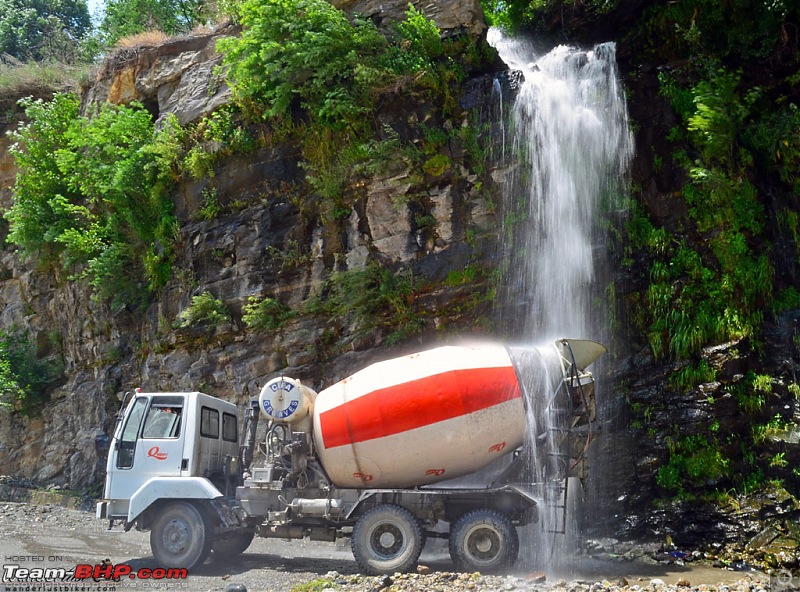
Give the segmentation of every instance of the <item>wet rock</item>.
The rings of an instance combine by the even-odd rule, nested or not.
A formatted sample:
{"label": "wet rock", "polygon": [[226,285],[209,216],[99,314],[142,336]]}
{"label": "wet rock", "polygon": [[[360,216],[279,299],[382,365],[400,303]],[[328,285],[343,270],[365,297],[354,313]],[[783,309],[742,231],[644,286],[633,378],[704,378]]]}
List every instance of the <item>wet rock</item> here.
{"label": "wet rock", "polygon": [[760,549],[765,547],[779,536],[780,534],[774,527],[769,526],[765,528],[749,541],[748,547],[755,549]]}

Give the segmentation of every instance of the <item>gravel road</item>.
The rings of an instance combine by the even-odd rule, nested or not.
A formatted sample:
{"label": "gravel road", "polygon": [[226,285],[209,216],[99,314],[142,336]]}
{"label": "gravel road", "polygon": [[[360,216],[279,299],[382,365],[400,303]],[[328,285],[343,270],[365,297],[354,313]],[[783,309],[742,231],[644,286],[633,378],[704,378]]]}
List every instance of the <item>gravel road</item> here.
{"label": "gravel road", "polygon": [[[757,573],[742,574],[699,565],[643,565],[627,562],[602,562],[583,557],[570,562],[570,573],[537,572],[523,566],[513,574],[496,576],[454,573],[442,543],[434,540],[420,558],[420,573],[373,577],[359,575],[347,540],[330,543],[256,539],[244,555],[234,560],[215,561],[213,556],[202,566],[193,570],[186,580],[151,580],[123,578],[117,584],[104,582],[75,585],[46,586],[30,588],[14,583],[0,583],[0,590],[30,592],[37,590],[103,592],[115,590],[161,590],[220,591],[242,585],[250,592],[290,592],[293,588],[309,592],[321,592],[326,589],[356,592],[400,591],[485,592],[507,591],[598,592],[609,590],[700,590],[706,592],[751,592],[793,589]],[[106,529],[106,523],[95,519],[92,513],[55,506],[0,502],[0,553],[6,578],[10,566],[18,565],[20,569],[39,568],[71,568],[78,564],[93,565],[107,560],[115,565],[126,564],[135,572],[140,569],[157,567],[150,553],[148,533]]]}

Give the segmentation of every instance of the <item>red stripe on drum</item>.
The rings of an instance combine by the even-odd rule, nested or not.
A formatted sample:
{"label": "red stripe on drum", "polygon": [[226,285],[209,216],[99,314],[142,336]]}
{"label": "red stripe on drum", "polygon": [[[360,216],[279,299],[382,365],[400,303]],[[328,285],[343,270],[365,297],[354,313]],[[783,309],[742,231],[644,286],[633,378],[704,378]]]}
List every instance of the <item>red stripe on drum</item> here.
{"label": "red stripe on drum", "polygon": [[438,374],[376,390],[321,413],[319,417],[321,435],[325,448],[329,449],[385,437],[480,411],[522,397],[515,372],[512,366],[505,367],[465,369]]}

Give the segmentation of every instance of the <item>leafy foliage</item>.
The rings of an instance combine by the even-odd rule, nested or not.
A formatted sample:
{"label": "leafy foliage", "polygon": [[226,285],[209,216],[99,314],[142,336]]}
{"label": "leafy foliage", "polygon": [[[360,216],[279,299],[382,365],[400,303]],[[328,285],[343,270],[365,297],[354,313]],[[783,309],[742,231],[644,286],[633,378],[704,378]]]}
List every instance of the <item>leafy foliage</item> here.
{"label": "leafy foliage", "polygon": [[9,241],[18,245],[24,253],[49,264],[59,263],[72,272],[72,277],[85,280],[93,288],[97,298],[111,301],[116,305],[141,303],[148,292],[161,286],[168,277],[172,258],[171,245],[176,226],[172,211],[171,190],[174,184],[176,122],[168,123],[162,131],[155,134],[150,114],[140,106],[120,107],[105,105],[91,118],[80,116],[78,97],[58,93],[51,102],[23,100],[29,122],[10,135],[15,142],[12,149],[19,171],[14,190],[14,203],[5,216],[10,222]]}
{"label": "leafy foliage", "polygon": [[416,316],[411,303],[414,286],[413,278],[409,273],[396,275],[386,268],[376,263],[370,263],[362,270],[353,270],[331,274],[325,295],[318,303],[319,310],[353,325],[357,334],[377,328],[390,331],[389,342],[394,341],[416,332],[422,328],[422,319]]}
{"label": "leafy foliage", "polygon": [[244,28],[241,37],[220,40],[219,48],[224,54],[232,89],[237,101],[258,111],[265,105],[265,116],[289,116],[292,105],[296,100],[312,116],[333,124],[343,117],[353,118],[367,111],[364,81],[373,78],[368,65],[387,42],[370,21],[357,20],[352,25],[344,13],[324,0],[246,0],[240,7],[240,20]]}
{"label": "leafy foliage", "polygon": [[243,314],[242,319],[248,328],[259,331],[275,330],[282,326],[290,318],[295,315],[288,306],[275,299],[270,297],[260,298],[252,296],[248,299],[248,303],[243,308]]}
{"label": "leafy foliage", "polygon": [[654,4],[645,11],[641,35],[647,38],[651,50],[659,52],[662,56],[689,55],[705,59],[722,59],[744,67],[751,62],[793,50],[786,45],[787,40],[784,28],[785,22],[796,21],[799,14],[797,3],[781,0],[765,2],[761,0],[734,0],[724,3],[713,0],[679,0],[662,5]]}
{"label": "leafy foliage", "polygon": [[240,37],[221,40],[217,48],[224,53],[228,79],[237,101],[246,112],[272,117],[290,118],[301,111],[310,120],[334,128],[362,129],[364,115],[372,109],[378,93],[396,83],[404,76],[417,73],[429,87],[436,88],[452,79],[454,64],[449,55],[451,51],[465,53],[464,43],[458,40],[445,43],[436,24],[411,5],[405,20],[395,25],[395,39],[387,39],[371,21],[355,18],[351,21],[345,13],[323,0],[245,0],[239,7],[239,17],[244,28]]}
{"label": "leafy foliage", "polygon": [[107,45],[112,45],[121,38],[156,29],[170,35],[185,33],[208,20],[212,12],[210,3],[205,0],[107,0],[103,20],[100,26],[100,30]]}
{"label": "leafy foliage", "polygon": [[[347,186],[370,166],[401,157],[399,142],[379,129],[371,116],[378,98],[385,92],[399,93],[413,86],[413,92],[428,93],[439,103],[452,106],[456,104],[449,87],[461,79],[465,70],[474,67],[487,57],[479,51],[465,49],[477,45],[461,38],[444,41],[436,24],[413,6],[409,7],[405,20],[396,24],[388,39],[369,21],[350,17],[324,0],[244,0],[238,7],[239,19],[243,26],[242,36],[223,39],[218,43],[236,103],[246,117],[265,118],[281,129],[290,129],[302,146],[302,163],[307,179],[317,195],[326,198],[324,218],[335,220],[347,215],[350,205],[344,195]],[[209,159],[192,149],[189,162],[196,174],[209,175]],[[432,173],[439,174],[450,164],[443,155],[429,164]],[[391,144],[397,148],[391,158],[373,158],[374,149],[382,150]],[[465,56],[463,65],[450,57],[454,53]]]}
{"label": "leafy foliage", "polygon": [[256,144],[255,140],[242,122],[238,120],[234,106],[226,105],[209,115],[203,117],[192,131],[190,140],[195,142],[186,155],[183,161],[183,168],[195,179],[201,179],[214,176],[214,164],[220,158],[235,153],[247,153],[255,149]]}
{"label": "leafy foliage", "polygon": [[22,61],[44,61],[53,60],[65,63],[75,63],[80,56],[79,42],[88,35],[91,29],[91,22],[86,0],[0,0],[0,54],[8,54]]}
{"label": "leafy foliage", "polygon": [[659,468],[656,478],[657,483],[666,489],[679,492],[689,486],[704,486],[718,481],[729,474],[730,461],[724,457],[716,440],[697,435],[687,437],[669,443],[670,458],[667,464]]}
{"label": "leafy foliage", "polygon": [[190,305],[179,313],[175,323],[175,327],[181,329],[192,327],[215,327],[230,321],[230,313],[226,305],[220,300],[215,297],[209,292],[204,292],[193,297]]}
{"label": "leafy foliage", "polygon": [[47,387],[61,375],[62,367],[50,361],[39,359],[36,354],[36,348],[25,333],[0,331],[0,407],[8,408],[25,415],[36,415],[48,398]]}
{"label": "leafy foliage", "polygon": [[766,221],[765,212],[757,191],[744,171],[751,159],[743,144],[748,118],[754,110],[760,93],[759,89],[741,90],[739,76],[717,68],[691,88],[683,89],[670,77],[661,77],[663,95],[670,99],[683,118],[686,132],[684,139],[697,153],[693,162],[687,152],[677,152],[677,161],[688,173],[690,181],[683,189],[683,196],[689,208],[689,215],[695,224],[702,248],[692,248],[686,239],[678,239],[636,217],[629,231],[634,245],[649,248],[652,259],[650,283],[646,295],[650,317],[649,338],[656,357],[670,353],[678,358],[687,358],[709,343],[758,334],[765,310],[773,299],[773,269],[769,256],[769,246],[762,237]]}

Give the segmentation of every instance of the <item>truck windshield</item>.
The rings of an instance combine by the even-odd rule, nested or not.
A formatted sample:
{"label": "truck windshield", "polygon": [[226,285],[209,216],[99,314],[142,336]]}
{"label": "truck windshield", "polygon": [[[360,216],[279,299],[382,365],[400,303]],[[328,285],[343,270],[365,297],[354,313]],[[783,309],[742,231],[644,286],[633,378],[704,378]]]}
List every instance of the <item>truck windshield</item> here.
{"label": "truck windshield", "polygon": [[180,436],[180,429],[183,406],[183,402],[182,398],[170,397],[154,397],[147,415],[142,433],[142,438],[149,439],[176,438]]}

